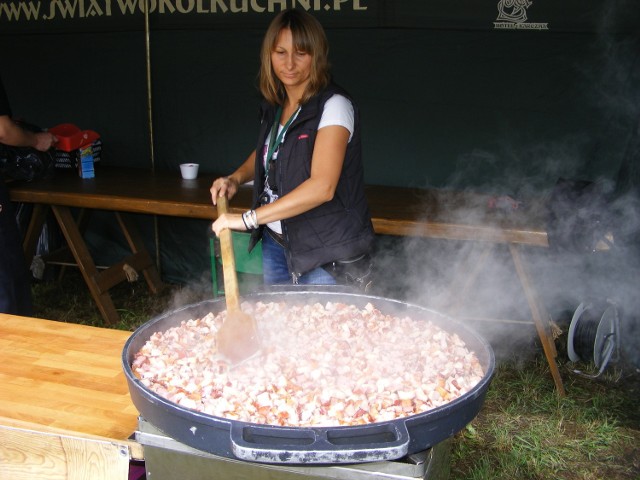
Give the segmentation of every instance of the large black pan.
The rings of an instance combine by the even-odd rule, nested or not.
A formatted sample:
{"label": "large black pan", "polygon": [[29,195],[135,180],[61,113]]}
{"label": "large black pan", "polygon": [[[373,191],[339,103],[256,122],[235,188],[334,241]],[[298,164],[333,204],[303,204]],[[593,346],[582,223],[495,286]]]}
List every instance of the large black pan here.
{"label": "large black pan", "polygon": [[495,358],[490,345],[473,331],[445,316],[418,306],[385,298],[354,293],[294,289],[283,291],[257,293],[243,297],[247,301],[278,301],[311,303],[342,302],[363,308],[369,302],[386,314],[404,314],[418,319],[428,311],[432,321],[449,332],[458,334],[476,354],[486,374],[473,389],[457,399],[427,412],[399,419],[360,426],[310,428],[270,426],[231,420],[202,413],[178,405],[149,390],[133,374],[131,364],[134,357],[153,333],[171,328],[190,318],[199,318],[209,312],[217,313],[225,308],[225,300],[209,300],[187,306],[152,319],[137,329],[125,344],[122,356],[123,366],[133,403],[145,419],[170,437],[191,447],[224,457],[266,463],[313,464],[355,463],[398,459],[406,455],[425,450],[460,431],[476,416],[482,405],[495,368]]}

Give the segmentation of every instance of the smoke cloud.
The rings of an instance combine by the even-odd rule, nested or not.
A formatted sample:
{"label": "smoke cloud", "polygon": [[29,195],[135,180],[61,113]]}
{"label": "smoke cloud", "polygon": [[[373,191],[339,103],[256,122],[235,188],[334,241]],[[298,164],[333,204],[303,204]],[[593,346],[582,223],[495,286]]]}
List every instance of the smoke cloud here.
{"label": "smoke cloud", "polygon": [[[520,202],[520,209],[510,213],[507,207],[502,215],[517,215],[535,199],[542,200],[539,212],[545,220],[556,183],[560,178],[592,182],[598,194],[575,203],[572,218],[565,218],[567,236],[592,235],[598,248],[595,252],[579,251],[563,246],[556,248],[524,247],[523,251],[536,289],[551,318],[566,332],[572,314],[581,302],[610,300],[618,307],[620,322],[620,348],[624,361],[639,370],[640,296],[638,290],[640,260],[640,35],[615,32],[619,16],[637,7],[630,2],[609,2],[593,50],[592,63],[579,66],[583,79],[603,130],[597,139],[576,133],[552,142],[540,141],[528,144],[520,139],[508,138],[495,151],[473,150],[458,158],[456,174],[448,182],[447,189],[462,190],[469,188],[469,179],[487,179],[473,185],[472,190],[496,196],[507,196]],[[508,249],[504,244],[489,248],[481,242],[435,240],[416,237],[387,237],[380,240],[377,268],[384,283],[379,292],[436,309],[468,322],[493,345],[499,357],[522,353],[521,345],[536,342],[537,335],[533,325],[525,323],[531,316]],[[459,220],[473,222],[474,211],[466,220],[461,212]],[[475,281],[468,285],[464,282],[475,276]]]}

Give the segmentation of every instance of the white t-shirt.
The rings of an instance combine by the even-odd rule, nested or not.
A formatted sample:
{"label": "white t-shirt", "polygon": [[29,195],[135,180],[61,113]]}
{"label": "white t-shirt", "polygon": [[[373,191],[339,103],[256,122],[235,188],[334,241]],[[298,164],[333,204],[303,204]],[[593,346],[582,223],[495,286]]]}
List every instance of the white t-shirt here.
{"label": "white t-shirt", "polygon": [[354,108],[350,101],[345,97],[335,93],[325,104],[322,116],[318,128],[318,130],[326,126],[342,126],[348,130],[349,130],[350,134],[348,141],[350,142],[352,138],[354,129]]}
{"label": "white t-shirt", "polygon": [[[352,103],[345,97],[335,93],[325,104],[321,118],[318,126],[318,130],[327,126],[342,126],[347,129],[350,133],[348,141],[350,142],[352,138],[354,130],[354,109]],[[282,234],[281,221],[267,223],[269,228],[277,233]],[[278,195],[273,193],[267,184],[264,189],[270,199],[270,203],[278,199]],[[267,160],[266,158],[268,149],[270,136],[268,136],[265,142],[264,155],[263,161],[266,170]],[[280,124],[278,130],[278,136],[284,126]],[[277,149],[273,156],[277,161]],[[282,140],[283,143],[286,136],[286,132]],[[299,114],[299,109],[295,115]]]}

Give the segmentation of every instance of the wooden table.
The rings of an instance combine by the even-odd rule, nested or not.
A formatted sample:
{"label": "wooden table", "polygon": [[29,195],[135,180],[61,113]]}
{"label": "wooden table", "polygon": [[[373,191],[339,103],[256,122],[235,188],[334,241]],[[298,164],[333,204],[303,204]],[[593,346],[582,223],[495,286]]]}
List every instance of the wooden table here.
{"label": "wooden table", "polygon": [[[214,220],[217,215],[208,191],[214,176],[201,175],[197,180],[182,180],[176,172],[158,172],[153,174],[146,170],[99,166],[94,179],[83,179],[71,174],[58,174],[52,179],[26,184],[10,185],[11,200],[35,204],[34,213],[25,238],[24,247],[27,260],[30,264],[47,211],[52,209],[76,261],[103,316],[108,323],[116,323],[118,315],[109,295],[109,289],[126,279],[126,266],[143,272],[152,292],[163,288],[158,273],[128,213],[137,213]],[[522,251],[523,246],[548,247],[543,211],[540,205],[532,204],[509,214],[488,207],[489,196],[473,193],[384,186],[367,186],[366,191],[376,234],[412,236],[478,242],[484,249],[484,256],[497,245],[507,245],[524,292],[558,392],[564,396],[564,389],[555,359],[557,355],[550,331],[549,318],[533,284]],[[74,218],[71,209],[75,207],[86,210],[96,209],[114,212],[131,248],[132,255],[99,273],[81,235],[86,221],[82,214]],[[230,211],[239,213],[251,207],[251,188],[243,186],[231,202]],[[477,273],[477,269],[467,277],[462,289],[468,288]]]}
{"label": "wooden table", "polygon": [[0,478],[15,480],[62,478],[89,478],[97,480],[127,480],[130,458],[143,459],[142,446],[127,439],[136,430],[138,413],[130,398],[120,359],[126,341],[131,332],[0,314]]}

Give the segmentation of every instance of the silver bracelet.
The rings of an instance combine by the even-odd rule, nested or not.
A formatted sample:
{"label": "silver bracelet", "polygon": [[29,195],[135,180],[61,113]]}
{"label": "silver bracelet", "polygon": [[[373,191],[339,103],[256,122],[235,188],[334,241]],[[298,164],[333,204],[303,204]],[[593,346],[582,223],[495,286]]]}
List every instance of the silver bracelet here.
{"label": "silver bracelet", "polygon": [[257,218],[257,215],[255,210],[250,210],[250,215],[252,219],[252,224],[254,229],[256,229],[260,226],[259,225]]}
{"label": "silver bracelet", "polygon": [[242,214],[242,218],[244,223],[248,230],[251,229],[257,229],[259,225],[258,226],[257,218],[256,214],[254,210],[250,210]]}

